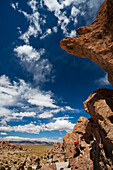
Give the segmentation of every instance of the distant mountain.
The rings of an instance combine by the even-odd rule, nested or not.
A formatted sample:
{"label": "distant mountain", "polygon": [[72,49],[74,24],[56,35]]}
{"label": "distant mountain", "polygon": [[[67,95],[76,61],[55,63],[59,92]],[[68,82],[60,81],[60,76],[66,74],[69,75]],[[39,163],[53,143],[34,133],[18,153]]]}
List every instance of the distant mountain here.
{"label": "distant mountain", "polygon": [[39,141],[38,141],[25,140],[21,141],[10,141],[8,142],[16,145],[48,145],[46,146],[52,145],[55,143],[53,142]]}

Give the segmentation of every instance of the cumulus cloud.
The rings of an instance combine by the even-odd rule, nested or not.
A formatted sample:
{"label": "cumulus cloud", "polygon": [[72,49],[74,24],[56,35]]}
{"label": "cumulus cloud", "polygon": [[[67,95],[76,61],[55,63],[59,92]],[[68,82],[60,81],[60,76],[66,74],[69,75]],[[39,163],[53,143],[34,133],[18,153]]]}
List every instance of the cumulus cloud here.
{"label": "cumulus cloud", "polygon": [[38,61],[41,55],[42,55],[46,52],[44,51],[46,50],[42,49],[38,52],[31,46],[29,45],[22,45],[24,46],[19,46],[13,50],[16,52],[17,52],[18,56],[18,58],[19,56],[21,60],[24,61],[28,61],[28,62],[33,60],[34,61]]}
{"label": "cumulus cloud", "polygon": [[0,131],[4,131],[11,132],[11,131],[20,132],[24,133],[24,132],[28,133],[39,134],[40,130],[42,130],[42,127],[37,125],[35,125],[32,123],[28,124],[21,126],[23,125],[13,126],[2,126],[0,127]]}
{"label": "cumulus cloud", "polygon": [[70,122],[68,121],[70,120],[66,120],[60,119],[58,120],[54,121],[56,122],[46,124],[45,126],[45,130],[51,131],[55,130],[62,131],[66,130],[64,131],[71,132],[73,130],[74,126],[75,125]]}
{"label": "cumulus cloud", "polygon": [[41,56],[45,53],[45,49],[39,49],[39,51],[35,50],[36,49],[29,45],[22,45],[24,46],[19,46],[15,48],[14,49],[14,53],[15,51],[17,55],[20,59],[22,64],[27,71],[31,74],[32,74],[34,79],[36,83],[44,82],[48,80],[47,77],[50,73],[52,68],[52,66],[49,62],[48,59],[42,59]]}
{"label": "cumulus cloud", "polygon": [[34,95],[29,97],[28,102],[33,105],[42,106],[53,108],[56,108],[59,107],[53,104],[55,102],[53,101],[55,100],[51,99],[51,95],[50,94],[46,94],[44,95],[40,93],[36,93],[38,94],[34,94]]}
{"label": "cumulus cloud", "polygon": [[53,116],[53,114],[48,112],[44,112],[44,113],[38,115],[38,117],[43,119],[48,118],[54,117]]}
{"label": "cumulus cloud", "polygon": [[103,86],[111,85],[110,84],[108,80],[107,75],[107,73],[105,76],[100,78],[101,79],[96,80],[95,82]]}
{"label": "cumulus cloud", "polygon": [[[19,82],[16,82],[14,81],[11,83],[8,77],[4,75],[0,77],[0,117],[2,118],[6,117],[4,118],[8,121],[14,118],[22,119],[24,117],[33,117],[37,114],[33,111],[15,112],[15,108],[17,110],[19,106],[19,109],[25,110],[27,109],[26,107],[38,106],[39,108],[39,109],[44,107],[51,108],[57,108],[59,107],[54,104],[55,101],[52,98],[53,94],[49,91],[49,92],[40,91],[40,89],[38,88],[32,88],[30,84],[25,83],[25,81],[23,80],[19,80]],[[11,106],[14,109],[10,109]],[[26,106],[25,108],[23,107]]]}
{"label": "cumulus cloud", "polygon": [[[33,133],[37,134],[41,131],[46,130],[52,131],[51,126],[55,124],[55,129],[53,130],[57,130],[57,126],[58,122],[60,124],[61,122],[60,129],[61,130],[62,130],[64,125],[64,131],[65,129],[65,122],[67,127],[66,132],[69,128],[70,131],[72,123],[67,120],[68,119],[72,117],[67,116],[56,119],[56,122],[45,125],[46,124],[36,125],[32,123],[22,126],[7,126],[7,122],[9,122],[15,120],[22,120],[24,116],[25,117],[30,117],[42,119],[53,118],[55,114],[60,113],[78,113],[82,112],[78,109],[74,109],[69,106],[60,107],[56,105],[55,106],[55,102],[53,98],[53,94],[49,91],[50,92],[44,92],[39,90],[39,88],[32,88],[30,84],[24,82],[26,81],[22,80],[19,80],[18,83],[14,81],[12,83],[10,80],[7,76],[4,75],[0,77],[0,96],[2,96],[0,99],[0,108],[1,126],[0,130],[3,131],[9,131],[22,132]],[[34,109],[32,110],[32,106]],[[37,108],[33,107],[36,106]],[[37,112],[33,111],[34,110],[37,110],[35,111]],[[42,111],[45,110],[44,112]]]}
{"label": "cumulus cloud", "polygon": [[55,122],[51,122],[46,124],[45,123],[38,125],[36,125],[32,123],[26,124],[22,126],[23,125],[13,126],[3,126],[5,125],[0,126],[0,131],[9,132],[13,131],[18,132],[23,132],[21,133],[27,132],[25,133],[39,134],[41,130],[42,131],[55,131],[53,130],[64,131],[71,132],[73,130],[74,124],[72,124],[68,119],[67,121],[68,117],[64,117],[63,119],[62,117],[60,118],[55,120]]}

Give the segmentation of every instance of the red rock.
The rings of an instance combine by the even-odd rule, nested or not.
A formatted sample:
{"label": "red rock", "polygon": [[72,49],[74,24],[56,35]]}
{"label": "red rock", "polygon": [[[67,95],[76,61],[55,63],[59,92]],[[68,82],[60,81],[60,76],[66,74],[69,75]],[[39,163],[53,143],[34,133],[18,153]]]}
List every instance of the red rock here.
{"label": "red rock", "polygon": [[[91,117],[88,121],[88,118],[80,117],[75,125],[73,130],[72,133],[68,133],[64,136],[63,141],[60,145],[55,144],[55,148],[51,151],[53,152],[48,152],[48,154],[53,154],[53,160],[56,161],[66,161],[66,158],[68,158],[70,166],[72,170],[78,169],[97,169],[95,170],[102,169],[112,169],[113,155],[112,157],[113,145],[113,94],[113,90],[105,89],[98,89],[90,95],[86,101],[84,103],[84,107],[87,112],[91,115]],[[76,141],[78,138],[79,142],[80,150],[75,148],[74,141]],[[62,146],[62,151],[61,149]]]}
{"label": "red rock", "polygon": [[40,169],[43,170],[56,170],[56,168],[55,164],[51,164],[53,165],[45,165]]}
{"label": "red rock", "polygon": [[[57,160],[64,155],[64,157],[69,159],[69,163],[72,170],[78,169],[101,170],[105,169],[108,170],[113,170],[113,90],[109,89],[98,89],[90,95],[84,104],[85,111],[91,115],[91,118],[89,119],[82,117],[80,117],[73,129],[72,133],[68,133],[64,136],[62,144],[56,143],[54,144],[54,148],[51,153],[55,156],[54,160]],[[108,74],[108,78],[109,82],[113,85],[113,0],[105,0],[105,2],[101,5],[100,10],[94,22],[90,26],[86,27],[82,27],[77,30],[78,35],[76,38],[72,38],[68,37],[63,39],[60,44],[62,48],[71,54],[79,56],[79,57],[88,58],[94,61],[100,65]],[[74,141],[78,139],[79,141],[79,148],[75,148]],[[50,154],[50,152],[47,153]]]}
{"label": "red rock", "polygon": [[103,70],[107,72],[108,74],[108,78],[109,82],[113,85],[113,1],[111,0],[105,0],[102,4],[95,20],[90,26],[81,27],[77,29],[78,36],[75,38],[68,37],[63,39],[60,43],[60,46],[69,53],[73,55],[80,56],[78,57],[88,58],[97,63],[103,68]]}

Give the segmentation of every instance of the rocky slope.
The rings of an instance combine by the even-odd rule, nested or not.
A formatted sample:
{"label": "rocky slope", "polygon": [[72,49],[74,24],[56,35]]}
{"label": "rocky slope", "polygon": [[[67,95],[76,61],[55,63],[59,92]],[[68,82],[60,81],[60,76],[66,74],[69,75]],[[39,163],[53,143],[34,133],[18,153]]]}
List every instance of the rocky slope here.
{"label": "rocky slope", "polygon": [[[87,169],[92,170],[112,170],[113,168],[113,109],[113,90],[107,89],[98,89],[90,95],[84,104],[85,111],[91,115],[91,118],[89,119],[82,117],[80,117],[75,126],[72,133],[68,133],[63,137],[63,142],[54,144],[54,149],[53,149],[45,154],[45,158],[52,160],[52,162],[59,161],[64,161],[69,160],[69,165],[72,170],[78,169],[85,170]],[[109,82],[113,85],[113,0],[104,0],[106,1],[102,4],[95,20],[90,26],[86,27],[82,27],[77,30],[78,35],[76,38],[72,38],[68,37],[63,39],[60,44],[62,48],[71,54],[81,57],[90,59],[94,61],[100,65],[108,74],[108,78]],[[80,146],[80,150],[75,149],[74,141],[79,139]]]}
{"label": "rocky slope", "polygon": [[78,36],[75,38],[68,37],[63,39],[60,43],[60,46],[69,53],[73,55],[80,56],[78,57],[88,58],[99,64],[108,74],[108,78],[109,82],[113,85],[113,1],[111,0],[104,0],[106,1],[102,4],[95,20],[90,26],[81,27],[77,30]]}
{"label": "rocky slope", "polygon": [[8,142],[10,141],[0,141],[0,149],[7,149],[11,150],[11,149],[15,150],[16,149],[20,150],[24,150],[23,147],[14,145],[14,144]]}
{"label": "rocky slope", "polygon": [[[65,137],[64,135],[63,142],[59,143],[59,142],[54,144],[54,149],[52,149],[48,152],[45,155],[46,158],[52,160],[52,162],[61,161],[66,161],[66,159],[69,159],[69,166],[70,166],[72,170],[79,169],[84,170],[88,169],[90,170],[95,169],[93,170],[113,169],[113,153],[112,155],[113,147],[113,133],[112,135],[113,129],[113,99],[112,101],[113,95],[113,90],[105,89],[98,89],[98,90],[92,93],[89,97],[84,103],[84,107],[87,113],[88,112],[91,116],[90,120],[86,119],[88,118],[80,117],[75,126],[72,132],[73,133],[67,133]],[[81,152],[75,149],[74,141],[76,140],[79,139]]]}

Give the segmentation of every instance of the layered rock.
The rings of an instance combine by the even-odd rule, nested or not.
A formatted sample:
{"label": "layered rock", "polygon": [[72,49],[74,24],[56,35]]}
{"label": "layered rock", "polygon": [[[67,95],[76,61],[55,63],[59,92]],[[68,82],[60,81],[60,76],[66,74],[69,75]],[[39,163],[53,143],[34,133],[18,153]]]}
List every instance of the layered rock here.
{"label": "layered rock", "polygon": [[81,27],[77,30],[78,36],[75,38],[68,37],[63,39],[60,43],[60,46],[69,53],[73,55],[80,56],[78,57],[88,58],[99,64],[108,74],[108,78],[109,82],[113,85],[113,1],[111,0],[105,0],[101,6],[96,18],[94,22],[89,26]]}
{"label": "layered rock", "polygon": [[[90,169],[98,170],[109,169],[107,170],[113,169],[113,164],[112,166],[113,160],[113,133],[112,135],[113,127],[113,99],[112,101],[113,95],[113,90],[105,89],[98,89],[98,90],[92,93],[89,97],[84,103],[85,110],[92,116],[89,120],[87,118],[81,117],[80,117],[75,126],[72,132],[73,133],[67,133],[65,137],[64,135],[63,142],[59,143],[55,143],[54,148],[46,154],[46,158],[54,158],[53,160],[55,161],[59,161],[62,156],[66,157],[64,161],[69,160],[69,166],[70,166],[72,170],[79,169],[85,169],[83,170]],[[76,150],[74,143],[78,138],[79,140],[80,150]],[[54,157],[55,154],[55,158]]]}

